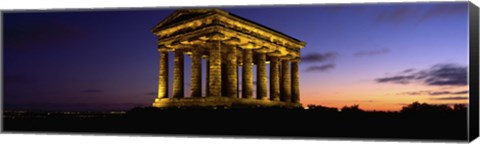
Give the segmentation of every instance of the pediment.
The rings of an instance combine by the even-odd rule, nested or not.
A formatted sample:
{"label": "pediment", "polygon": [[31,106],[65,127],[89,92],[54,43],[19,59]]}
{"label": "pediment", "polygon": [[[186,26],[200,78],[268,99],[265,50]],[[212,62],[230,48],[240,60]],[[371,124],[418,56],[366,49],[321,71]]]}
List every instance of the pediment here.
{"label": "pediment", "polygon": [[[284,47],[285,50],[280,54],[284,55],[286,53],[298,53],[298,50],[304,47],[306,43],[280,32],[260,24],[241,17],[237,15],[218,9],[183,9],[176,11],[158,24],[152,29],[153,33],[159,37],[159,45],[163,45],[166,47],[178,47],[179,44],[193,44],[199,41],[220,40],[227,43],[249,49],[256,49],[262,46],[267,46],[271,48],[278,49],[274,47]],[[272,51],[269,49],[264,49],[264,51]],[[248,43],[254,43],[249,45]]]}
{"label": "pediment", "polygon": [[173,13],[163,20],[152,29],[152,32],[155,32],[160,30],[183,22],[188,20],[193,19],[207,15],[214,13],[220,13],[221,11],[217,9],[186,9],[182,10],[178,10]]}

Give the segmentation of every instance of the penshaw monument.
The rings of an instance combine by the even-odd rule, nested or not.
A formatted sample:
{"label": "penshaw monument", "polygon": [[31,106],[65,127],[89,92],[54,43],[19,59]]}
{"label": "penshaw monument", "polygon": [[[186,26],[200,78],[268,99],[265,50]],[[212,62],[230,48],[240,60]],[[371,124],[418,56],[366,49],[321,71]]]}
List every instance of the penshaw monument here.
{"label": "penshaw monument", "polygon": [[[184,9],[176,11],[154,27],[152,31],[158,38],[158,50],[160,54],[158,85],[158,95],[153,104],[154,107],[274,107],[301,107],[300,99],[299,72],[300,50],[305,46],[304,42],[267,27],[219,9]],[[191,71],[190,86],[190,93],[186,94],[184,86],[185,80],[184,74],[186,70]],[[169,75],[169,55],[173,55],[173,76]],[[185,69],[185,56],[191,57],[190,69]],[[202,65],[206,68],[204,81],[205,89],[202,88]],[[256,66],[256,79],[254,84],[254,66]],[[174,79],[172,85],[168,84],[170,78]],[[270,71],[267,75],[267,63]],[[203,58],[206,62],[201,64]]]}

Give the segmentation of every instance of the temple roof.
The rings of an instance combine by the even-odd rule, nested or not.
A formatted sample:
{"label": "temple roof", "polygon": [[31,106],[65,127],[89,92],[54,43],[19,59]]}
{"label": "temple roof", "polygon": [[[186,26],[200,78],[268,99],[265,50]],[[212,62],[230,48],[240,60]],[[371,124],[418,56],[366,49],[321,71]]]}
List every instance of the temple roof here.
{"label": "temple roof", "polygon": [[188,21],[204,17],[215,14],[219,14],[227,17],[231,17],[234,18],[243,23],[268,31],[273,34],[289,39],[293,42],[295,43],[299,43],[304,45],[305,43],[295,38],[278,31],[258,23],[249,20],[240,16],[218,9],[182,9],[176,11],[172,14],[163,20],[152,29],[152,32],[155,33],[162,30],[167,29],[178,24],[181,24],[187,21]]}

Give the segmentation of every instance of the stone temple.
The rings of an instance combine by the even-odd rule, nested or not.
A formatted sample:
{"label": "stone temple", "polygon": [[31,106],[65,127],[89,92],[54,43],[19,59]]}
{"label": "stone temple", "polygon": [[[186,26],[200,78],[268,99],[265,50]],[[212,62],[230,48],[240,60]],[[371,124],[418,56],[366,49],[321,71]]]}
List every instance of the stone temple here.
{"label": "stone temple", "polygon": [[[154,27],[152,31],[158,38],[158,49],[160,56],[158,95],[153,104],[154,107],[254,107],[269,107],[273,106],[286,107],[301,107],[300,99],[299,70],[300,51],[306,43],[267,27],[228,12],[218,9],[185,9],[176,11]],[[184,60],[185,55],[190,56],[192,60],[190,68],[191,72],[189,97],[184,92],[185,79],[184,74],[185,69]],[[202,95],[202,59],[205,59],[206,70],[205,95]],[[169,75],[169,54],[173,54],[173,76]],[[254,73],[253,68],[256,64],[256,84],[253,78]],[[169,85],[169,78],[173,78],[173,85]],[[256,98],[252,97],[256,86]],[[269,67],[269,74],[267,74],[267,63]],[[172,95],[168,96],[170,89]],[[238,73],[240,66],[242,71]]]}

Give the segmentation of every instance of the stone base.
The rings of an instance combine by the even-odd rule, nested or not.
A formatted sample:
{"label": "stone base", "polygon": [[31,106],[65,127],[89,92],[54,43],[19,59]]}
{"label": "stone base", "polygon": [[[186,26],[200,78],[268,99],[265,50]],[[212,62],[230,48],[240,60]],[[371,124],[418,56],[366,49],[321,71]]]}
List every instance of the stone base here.
{"label": "stone base", "polygon": [[202,97],[198,98],[169,98],[155,99],[155,102],[153,103],[153,107],[165,108],[174,107],[210,107],[214,108],[218,107],[227,108],[235,108],[268,107],[280,107],[295,108],[302,107],[301,103],[290,103],[278,101],[265,100],[253,99],[236,98],[222,97]]}

